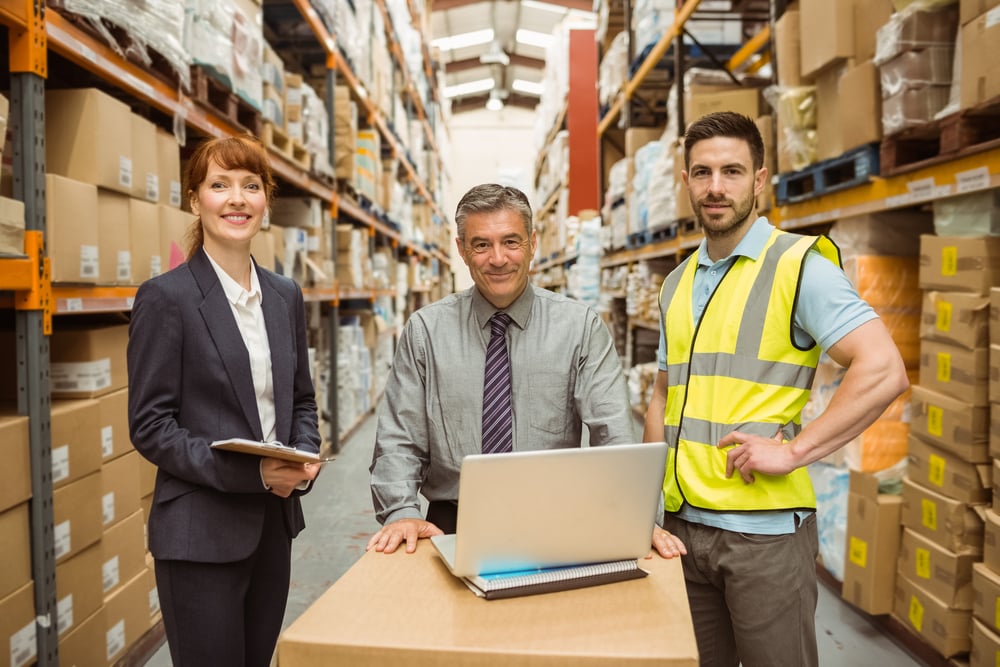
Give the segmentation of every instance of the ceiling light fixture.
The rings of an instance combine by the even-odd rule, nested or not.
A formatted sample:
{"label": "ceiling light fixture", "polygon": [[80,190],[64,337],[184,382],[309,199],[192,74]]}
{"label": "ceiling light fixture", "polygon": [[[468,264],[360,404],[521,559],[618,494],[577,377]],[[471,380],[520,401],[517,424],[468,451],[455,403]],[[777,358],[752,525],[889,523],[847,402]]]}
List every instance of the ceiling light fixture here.
{"label": "ceiling light fixture", "polygon": [[496,84],[494,78],[486,78],[484,79],[476,80],[445,87],[443,93],[444,97],[448,99],[472,94],[481,93],[492,90]]}
{"label": "ceiling light fixture", "polygon": [[499,90],[495,89],[491,91],[488,101],[486,104],[486,109],[494,112],[502,110],[504,106],[503,100]]}
{"label": "ceiling light fixture", "polygon": [[541,96],[544,88],[543,83],[539,82],[534,82],[522,79],[514,79],[511,84],[511,89],[517,92],[539,96]]}
{"label": "ceiling light fixture", "polygon": [[502,48],[498,40],[494,40],[490,45],[489,50],[481,55],[479,59],[482,64],[497,64],[505,66],[509,65],[510,60],[509,56]]}
{"label": "ceiling light fixture", "polygon": [[491,28],[443,37],[432,41],[432,46],[436,47],[443,51],[449,51],[488,43],[494,40],[494,30]]}
{"label": "ceiling light fixture", "polygon": [[550,34],[524,29],[517,29],[515,38],[518,43],[541,48],[546,49],[552,44],[554,37]]}

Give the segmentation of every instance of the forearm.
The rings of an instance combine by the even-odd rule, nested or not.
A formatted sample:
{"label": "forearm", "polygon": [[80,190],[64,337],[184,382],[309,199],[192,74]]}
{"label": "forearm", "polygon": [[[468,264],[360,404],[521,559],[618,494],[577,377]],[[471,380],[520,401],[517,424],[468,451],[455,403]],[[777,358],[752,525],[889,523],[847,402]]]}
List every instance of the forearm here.
{"label": "forearm", "polygon": [[656,442],[664,439],[664,423],[666,400],[667,373],[663,371],[658,371],[651,398],[645,416],[642,442]]}

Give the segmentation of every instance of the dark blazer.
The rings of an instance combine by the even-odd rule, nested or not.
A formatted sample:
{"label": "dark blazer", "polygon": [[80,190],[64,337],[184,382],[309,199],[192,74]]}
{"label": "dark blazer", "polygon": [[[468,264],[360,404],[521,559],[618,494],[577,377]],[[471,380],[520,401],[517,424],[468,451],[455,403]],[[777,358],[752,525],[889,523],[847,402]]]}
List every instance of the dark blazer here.
{"label": "dark blazer", "polygon": [[[149,547],[155,559],[230,562],[248,557],[259,542],[269,492],[263,487],[257,456],[210,450],[210,441],[232,437],[263,439],[250,367],[249,356],[221,284],[207,256],[199,250],[189,262],[140,285],[132,310],[128,348],[130,437],[136,449],[158,467],[149,523]],[[310,374],[302,293],[296,282],[255,266],[261,286],[263,312],[271,354],[277,439],[283,443],[318,452],[320,444],[314,390]],[[298,492],[281,502],[288,536],[294,537],[305,527]]]}

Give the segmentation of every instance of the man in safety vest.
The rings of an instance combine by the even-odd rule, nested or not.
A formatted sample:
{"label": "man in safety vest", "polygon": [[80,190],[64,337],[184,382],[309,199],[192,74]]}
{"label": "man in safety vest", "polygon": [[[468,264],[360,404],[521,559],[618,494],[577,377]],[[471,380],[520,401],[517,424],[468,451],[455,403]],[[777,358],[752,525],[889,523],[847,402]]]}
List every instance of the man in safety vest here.
{"label": "man in safety vest", "polygon": [[[805,466],[839,449],[866,429],[908,385],[903,361],[884,324],[857,293],[842,270],[838,249],[827,237],[784,233],[756,214],[756,199],[768,179],[761,136],[753,120],[732,112],[718,112],[697,119],[686,131],[684,182],[705,237],[698,249],[667,276],[661,288],[659,371],[645,421],[644,441],[665,439],[671,446],[664,481],[665,529],[654,528],[653,546],[664,558],[685,554],[682,562],[702,665],[757,667],[818,665],[815,633],[817,536],[814,492]],[[824,413],[803,428],[800,419],[822,350],[848,370]]]}

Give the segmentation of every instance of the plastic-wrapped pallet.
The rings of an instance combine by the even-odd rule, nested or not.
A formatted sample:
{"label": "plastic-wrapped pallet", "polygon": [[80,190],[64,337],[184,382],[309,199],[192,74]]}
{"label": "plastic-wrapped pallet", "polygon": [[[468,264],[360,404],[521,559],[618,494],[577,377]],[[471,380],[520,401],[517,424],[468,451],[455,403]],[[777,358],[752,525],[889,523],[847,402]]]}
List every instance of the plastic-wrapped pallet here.
{"label": "plastic-wrapped pallet", "polygon": [[599,64],[598,85],[598,96],[599,104],[603,106],[610,106],[628,78],[628,32],[624,31],[615,36]]}

